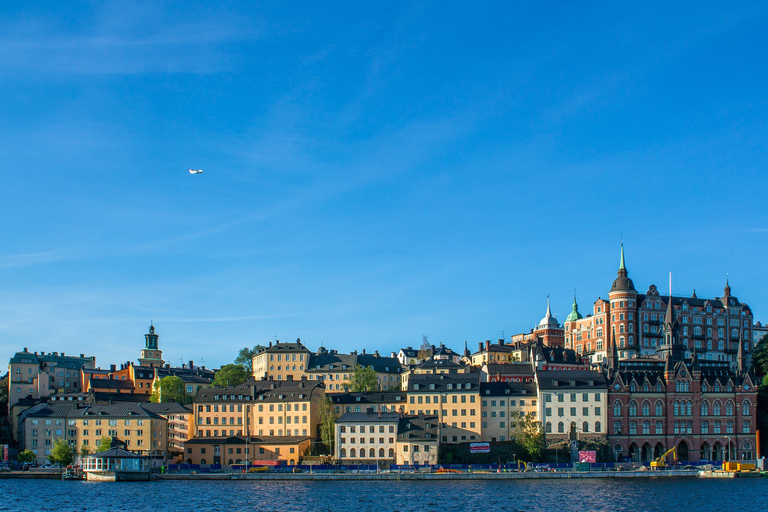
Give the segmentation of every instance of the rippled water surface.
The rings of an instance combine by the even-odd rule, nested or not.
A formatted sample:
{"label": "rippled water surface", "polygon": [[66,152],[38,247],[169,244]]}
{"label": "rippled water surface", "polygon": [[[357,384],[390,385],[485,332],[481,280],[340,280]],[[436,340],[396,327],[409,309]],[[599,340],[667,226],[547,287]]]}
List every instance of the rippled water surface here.
{"label": "rippled water surface", "polygon": [[359,512],[410,511],[580,511],[763,511],[768,510],[768,478],[719,480],[679,479],[605,479],[494,481],[440,481],[291,482],[189,481],[126,483],[67,482],[51,480],[0,480],[0,510],[23,511],[176,511],[237,511],[241,510],[282,512],[297,511]]}

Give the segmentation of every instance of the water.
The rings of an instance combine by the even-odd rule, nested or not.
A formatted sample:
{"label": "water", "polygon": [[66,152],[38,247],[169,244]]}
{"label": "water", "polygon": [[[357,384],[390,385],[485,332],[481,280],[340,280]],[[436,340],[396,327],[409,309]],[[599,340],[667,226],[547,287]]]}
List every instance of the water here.
{"label": "water", "polygon": [[324,482],[278,481],[177,481],[126,483],[105,483],[46,480],[0,480],[0,511],[111,511],[150,512],[179,510],[194,512],[208,511],[329,512],[396,512],[425,511],[455,512],[540,511],[655,511],[729,511],[740,512],[768,510],[768,478],[706,480],[692,479],[606,479],[483,481],[328,481]]}

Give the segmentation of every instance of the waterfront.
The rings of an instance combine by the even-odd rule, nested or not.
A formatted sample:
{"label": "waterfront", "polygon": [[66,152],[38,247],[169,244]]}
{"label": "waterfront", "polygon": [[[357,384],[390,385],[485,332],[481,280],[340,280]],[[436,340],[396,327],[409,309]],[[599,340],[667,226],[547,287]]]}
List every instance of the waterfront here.
{"label": "waterfront", "polygon": [[73,511],[130,511],[135,512],[168,510],[221,511],[249,510],[283,512],[314,511],[340,511],[371,512],[390,511],[407,512],[439,509],[446,512],[491,510],[516,511],[641,511],[765,510],[768,506],[768,478],[726,480],[670,479],[633,480],[615,479],[493,481],[400,482],[394,481],[331,482],[265,481],[174,481],[114,484],[41,480],[0,480],[0,511],[16,511],[23,510],[68,512]]}

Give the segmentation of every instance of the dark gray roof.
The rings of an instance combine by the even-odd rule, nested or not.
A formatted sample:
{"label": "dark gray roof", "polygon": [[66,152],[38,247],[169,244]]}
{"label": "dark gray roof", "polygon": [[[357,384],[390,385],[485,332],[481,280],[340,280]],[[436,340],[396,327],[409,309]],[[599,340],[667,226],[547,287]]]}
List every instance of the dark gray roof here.
{"label": "dark gray roof", "polygon": [[512,396],[523,395],[536,397],[537,393],[537,388],[535,382],[480,382],[480,396]]}
{"label": "dark gray roof", "polygon": [[437,393],[449,390],[454,391],[475,390],[479,390],[480,377],[480,373],[452,373],[450,374],[431,374],[411,375],[408,380],[408,391],[421,393],[426,392],[433,392]]}
{"label": "dark gray roof", "polygon": [[374,391],[372,392],[346,393],[335,393],[327,395],[331,398],[333,403],[340,404],[345,404],[364,403],[362,404],[379,403],[406,402],[407,398],[407,392],[403,391]]}
{"label": "dark gray roof", "polygon": [[604,375],[596,371],[576,369],[578,370],[551,370],[538,372],[537,377],[540,389],[552,390],[561,389],[571,390],[606,389],[607,385]]}
{"label": "dark gray roof", "polygon": [[442,369],[457,370],[465,367],[465,365],[460,364],[456,363],[449,359],[430,359],[421,363],[413,368],[420,369]]}
{"label": "dark gray roof", "polygon": [[414,349],[411,347],[406,347],[399,350],[404,354],[405,357],[414,358],[418,357],[419,351],[418,349]]}
{"label": "dark gray roof", "polygon": [[123,449],[121,448],[115,447],[102,452],[98,452],[85,457],[88,458],[147,458],[144,456],[138,455],[132,452]]}
{"label": "dark gray roof", "polygon": [[147,410],[154,413],[163,415],[168,414],[184,414],[193,412],[191,405],[184,405],[174,402],[154,403],[150,402],[144,404],[142,407]]}
{"label": "dark gray roof", "polygon": [[315,373],[337,371],[345,371],[352,372],[358,364],[365,367],[373,367],[376,372],[383,373],[402,373],[402,368],[398,359],[396,358],[375,354],[340,354],[334,351],[319,351],[319,353],[310,355],[306,372],[309,373]]}
{"label": "dark gray roof", "polygon": [[87,357],[83,356],[67,356],[63,353],[53,352],[44,353],[30,352],[24,351],[15,353],[8,363],[40,364],[49,363],[53,363],[58,366],[75,369],[79,369],[87,363],[95,361],[95,357],[91,356]]}
{"label": "dark gray roof", "polygon": [[492,363],[485,365],[489,375],[501,374],[510,375],[508,374],[521,375],[533,375],[534,371],[532,362],[512,362],[510,363]]}
{"label": "dark gray roof", "polygon": [[173,376],[179,377],[183,382],[188,383],[210,384],[214,381],[215,373],[213,370],[203,369],[198,367],[194,368],[162,367],[157,369],[158,378]]}
{"label": "dark gray roof", "polygon": [[134,389],[134,383],[129,380],[105,379],[89,377],[89,387],[92,389]]}
{"label": "dark gray roof", "polygon": [[40,404],[24,412],[29,417],[60,417],[64,418],[85,417],[127,417],[160,418],[156,413],[145,408],[148,404],[144,403],[126,402],[107,404],[88,404],[73,402],[54,402],[56,403]]}
{"label": "dark gray roof", "polygon": [[305,400],[310,400],[311,396],[320,389],[324,389],[324,385],[318,381],[303,380],[293,381],[289,380],[285,381],[263,380],[256,381],[252,380],[237,386],[202,388],[196,393],[195,402],[209,402],[232,401],[232,395],[235,401],[245,400],[262,402],[266,401]]}
{"label": "dark gray roof", "polygon": [[260,349],[256,354],[267,353],[279,353],[291,351],[303,351],[310,352],[298,339],[297,342],[293,342],[287,343],[278,341],[274,344],[270,342],[268,346]]}
{"label": "dark gray roof", "polygon": [[437,442],[439,438],[439,433],[438,416],[434,415],[421,415],[415,416],[405,416],[399,421],[398,428],[397,440],[401,442],[412,442],[433,441]]}
{"label": "dark gray roof", "polygon": [[387,423],[396,422],[400,419],[400,415],[397,413],[386,412],[376,413],[346,413],[336,420],[337,423]]}

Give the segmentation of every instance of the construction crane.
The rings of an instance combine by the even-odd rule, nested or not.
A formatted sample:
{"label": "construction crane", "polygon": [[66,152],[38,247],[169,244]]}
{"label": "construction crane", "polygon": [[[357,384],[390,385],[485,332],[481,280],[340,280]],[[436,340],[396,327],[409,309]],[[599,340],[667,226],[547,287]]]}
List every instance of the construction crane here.
{"label": "construction crane", "polygon": [[677,462],[676,447],[672,447],[659,457],[651,461],[650,465],[651,469],[665,469],[667,465],[666,462],[666,457],[671,454],[672,454],[674,462]]}

